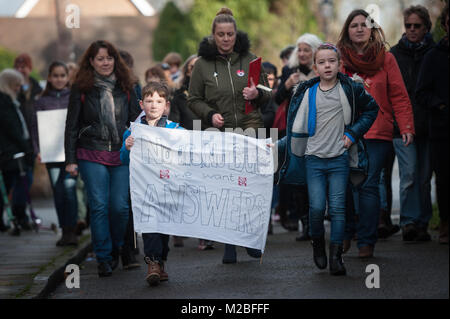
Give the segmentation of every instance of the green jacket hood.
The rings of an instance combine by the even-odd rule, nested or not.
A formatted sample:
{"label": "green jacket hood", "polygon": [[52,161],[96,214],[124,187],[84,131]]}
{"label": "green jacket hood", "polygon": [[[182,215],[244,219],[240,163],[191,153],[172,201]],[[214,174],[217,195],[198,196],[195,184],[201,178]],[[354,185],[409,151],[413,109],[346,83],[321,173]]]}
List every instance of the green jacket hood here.
{"label": "green jacket hood", "polygon": [[[207,37],[204,37],[199,46],[198,55],[200,57],[202,57],[207,60],[213,60],[220,54],[214,41],[213,37],[211,35]],[[241,31],[237,31],[236,37],[236,41],[234,47],[234,52],[238,53],[239,56],[244,55],[248,53],[250,49],[250,41],[248,37],[247,33]]]}

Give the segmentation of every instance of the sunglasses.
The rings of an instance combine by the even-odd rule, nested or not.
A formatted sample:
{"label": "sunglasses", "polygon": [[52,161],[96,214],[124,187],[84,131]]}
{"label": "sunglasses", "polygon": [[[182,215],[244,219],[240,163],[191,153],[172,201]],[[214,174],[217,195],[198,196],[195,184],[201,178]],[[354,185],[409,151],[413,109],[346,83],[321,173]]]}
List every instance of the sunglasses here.
{"label": "sunglasses", "polygon": [[422,24],[410,23],[405,23],[405,27],[406,29],[410,29],[413,25],[415,29],[420,29],[418,28],[422,27]]}

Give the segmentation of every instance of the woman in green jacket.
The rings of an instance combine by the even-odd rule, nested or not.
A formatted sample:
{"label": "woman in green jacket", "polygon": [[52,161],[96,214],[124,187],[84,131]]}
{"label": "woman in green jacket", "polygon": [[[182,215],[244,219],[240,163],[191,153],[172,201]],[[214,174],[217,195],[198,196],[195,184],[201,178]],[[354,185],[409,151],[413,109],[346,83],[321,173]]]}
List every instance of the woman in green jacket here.
{"label": "woman in green jacket", "polygon": [[[259,107],[267,104],[271,96],[270,92],[257,88],[255,82],[248,88],[249,63],[257,57],[249,51],[250,43],[247,34],[237,30],[236,22],[230,9],[222,8],[217,14],[212,24],[212,34],[204,39],[200,44],[198,53],[199,59],[196,63],[191,78],[189,89],[188,106],[195,114],[201,118],[204,127],[214,127],[223,131],[227,128],[240,128],[244,131],[252,127],[255,132],[264,126]],[[236,263],[236,253],[235,246],[226,244],[223,263]],[[256,258],[261,257],[261,251],[253,249],[246,249],[249,255]],[[262,71],[258,82],[268,88],[267,76]],[[250,101],[254,107],[253,111],[245,113],[245,107],[246,101]]]}
{"label": "woman in green jacket", "polygon": [[[219,11],[214,20],[211,35],[204,38],[200,44],[198,54],[200,58],[196,63],[190,83],[188,105],[202,120],[208,126],[223,130],[227,128],[263,128],[264,126],[258,107],[268,102],[270,98],[270,92],[258,89],[254,85],[247,87],[249,63],[257,57],[249,51],[250,43],[247,34],[237,30],[231,10],[224,8]],[[256,108],[251,112],[245,115],[245,103],[248,99]],[[268,87],[265,73],[261,71],[260,83]]]}

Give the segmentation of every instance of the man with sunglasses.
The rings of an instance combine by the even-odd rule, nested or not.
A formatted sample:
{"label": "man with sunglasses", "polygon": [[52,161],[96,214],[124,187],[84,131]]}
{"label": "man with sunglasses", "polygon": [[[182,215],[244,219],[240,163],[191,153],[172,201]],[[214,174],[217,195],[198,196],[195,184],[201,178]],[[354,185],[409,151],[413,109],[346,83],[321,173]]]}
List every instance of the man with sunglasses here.
{"label": "man with sunglasses", "polygon": [[[394,133],[393,148],[398,160],[400,176],[400,222],[404,241],[428,241],[432,239],[427,231],[429,221],[432,215],[431,192],[431,178],[430,143],[428,137],[428,111],[419,106],[415,98],[415,94],[417,79],[424,56],[435,44],[430,33],[432,23],[427,9],[420,5],[413,5],[403,11],[405,32],[399,42],[391,50],[398,63],[413,107],[415,130],[416,134],[413,144],[406,145],[401,137],[396,122],[394,126]],[[383,215],[384,220],[380,220],[379,231],[383,232],[383,227],[389,228],[390,222],[390,213]],[[392,168],[394,157],[393,155],[391,162],[386,166],[385,179],[391,180]]]}

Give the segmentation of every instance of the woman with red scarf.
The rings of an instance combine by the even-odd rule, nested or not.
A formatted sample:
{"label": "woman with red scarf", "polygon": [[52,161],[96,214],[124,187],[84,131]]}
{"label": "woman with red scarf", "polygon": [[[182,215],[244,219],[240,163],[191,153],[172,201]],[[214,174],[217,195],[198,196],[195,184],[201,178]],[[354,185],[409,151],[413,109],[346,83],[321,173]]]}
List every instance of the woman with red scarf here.
{"label": "woman with red scarf", "polygon": [[355,226],[349,218],[344,243],[344,252],[350,248],[350,241],[356,230],[360,258],[367,258],[373,256],[374,247],[377,240],[377,230],[380,208],[380,204],[378,184],[383,163],[393,139],[393,126],[394,116],[399,126],[403,141],[407,147],[412,141],[415,134],[412,107],[399,67],[393,55],[386,50],[385,39],[383,31],[369,15],[365,10],[355,10],[350,13],[345,23],[338,42],[338,46],[342,53],[343,67],[341,71],[354,79],[363,82],[366,89],[376,101],[380,108],[376,120],[368,132],[364,135],[369,162],[369,169],[366,181],[354,194],[359,198],[354,202],[359,203],[357,211],[360,216]]}

